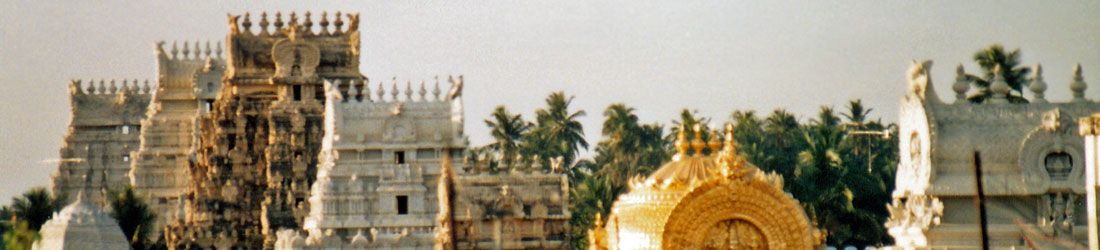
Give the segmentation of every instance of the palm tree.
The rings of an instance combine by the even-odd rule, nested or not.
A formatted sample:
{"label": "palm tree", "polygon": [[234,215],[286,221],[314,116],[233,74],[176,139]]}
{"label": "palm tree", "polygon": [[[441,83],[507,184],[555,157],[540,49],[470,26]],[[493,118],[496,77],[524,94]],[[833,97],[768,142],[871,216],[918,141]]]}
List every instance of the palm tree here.
{"label": "palm tree", "polygon": [[522,119],[521,115],[517,114],[514,115],[509,113],[504,106],[497,106],[493,113],[491,114],[492,118],[484,121],[491,129],[491,135],[496,141],[486,146],[491,147],[499,152],[504,160],[499,164],[511,164],[518,152],[520,144],[524,136],[530,129],[532,125]]}
{"label": "palm tree", "polygon": [[570,190],[572,199],[570,207],[570,211],[573,216],[570,219],[572,244],[574,249],[587,249],[587,230],[591,228],[595,220],[595,214],[599,213],[603,215],[602,219],[606,219],[615,200],[618,195],[626,191],[626,187],[613,185],[609,180],[598,175],[592,175],[585,178],[574,188]]}
{"label": "palm tree", "polygon": [[1019,66],[1021,54],[1018,48],[1011,51],[1006,51],[1001,44],[994,44],[987,48],[980,50],[974,54],[973,58],[980,66],[983,72],[982,76],[967,75],[967,79],[977,86],[978,92],[967,99],[974,103],[982,103],[991,93],[989,88],[994,78],[994,69],[999,66],[1003,77],[1012,91],[1008,96],[1010,102],[1017,103],[1027,103],[1027,99],[1023,98],[1022,90],[1028,83],[1028,76],[1031,72],[1031,68],[1024,66]]}
{"label": "palm tree", "polygon": [[30,230],[38,231],[43,224],[52,217],[53,213],[59,211],[64,207],[66,198],[62,195],[58,196],[51,196],[50,192],[43,187],[36,187],[27,191],[20,197],[14,198],[11,207],[16,221],[27,223]]}
{"label": "palm tree", "polygon": [[752,162],[763,170],[768,171],[774,171],[784,176],[784,180],[789,183],[793,180],[795,166],[798,161],[798,155],[802,150],[804,144],[802,138],[800,125],[796,117],[792,114],[783,109],[775,109],[763,122],[763,134],[760,146],[765,153],[771,155],[762,162]]}
{"label": "palm tree", "polygon": [[116,219],[125,236],[131,240],[130,244],[134,250],[140,250],[150,248],[149,236],[153,225],[157,215],[149,207],[135,192],[131,186],[127,186],[118,192],[112,191],[109,195],[109,202],[111,206],[111,216]]}
{"label": "palm tree", "polygon": [[585,111],[581,110],[571,113],[568,108],[575,96],[565,97],[564,92],[558,92],[554,92],[546,99],[547,109],[540,109],[536,110],[537,126],[535,130],[542,136],[550,150],[555,151],[545,155],[553,157],[558,156],[562,156],[564,165],[569,165],[573,163],[581,148],[588,149],[589,145],[584,136],[582,123],[576,119],[585,115]]}

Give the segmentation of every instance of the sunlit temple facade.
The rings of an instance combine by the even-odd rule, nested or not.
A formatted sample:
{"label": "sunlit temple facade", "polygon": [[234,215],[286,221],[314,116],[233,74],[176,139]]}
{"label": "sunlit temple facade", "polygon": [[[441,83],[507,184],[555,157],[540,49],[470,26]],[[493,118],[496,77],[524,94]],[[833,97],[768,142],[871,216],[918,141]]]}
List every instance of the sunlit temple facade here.
{"label": "sunlit temple facade", "polygon": [[957,68],[957,77],[952,86],[957,98],[952,102],[942,101],[937,95],[929,76],[931,61],[921,63],[913,62],[909,71],[906,92],[902,101],[899,125],[901,155],[896,178],[895,201],[888,207],[891,214],[886,226],[900,248],[934,249],[979,248],[984,244],[996,248],[1009,247],[1026,248],[1034,246],[1057,248],[1087,243],[1087,233],[1084,174],[1085,158],[1084,140],[1078,132],[1077,118],[1100,112],[1100,104],[1084,99],[1085,84],[1079,66],[1073,69],[1074,78],[1068,85],[1074,98],[1067,102],[1050,102],[1043,97],[1047,86],[1043,79],[1041,66],[1035,66],[1035,76],[1026,88],[1033,96],[1029,103],[1010,103],[1008,96],[1011,90],[997,68],[990,88],[991,96],[983,103],[972,103],[966,99],[971,83],[961,65]]}
{"label": "sunlit temple facade", "polygon": [[737,146],[732,137],[732,125],[727,125],[725,140],[720,140],[716,130],[708,141],[704,140],[699,126],[694,127],[694,140],[688,142],[682,128],[675,144],[677,152],[673,159],[645,178],[637,177],[631,180],[630,190],[617,198],[605,224],[598,224],[595,229],[589,231],[589,249],[597,250],[656,249],[813,249],[823,247],[826,233],[814,227],[797,200],[783,190],[782,178],[774,173],[765,173],[746,161],[737,152]]}
{"label": "sunlit temple facade", "polygon": [[[568,247],[569,183],[558,164],[541,164],[560,160],[524,161],[492,170],[464,162],[468,140],[463,131],[462,76],[446,77],[444,89],[437,76],[430,81],[374,81],[359,72],[359,23],[357,14],[307,14],[230,16],[224,54],[220,43],[173,43],[169,49],[163,41],[156,44],[157,78],[152,86],[139,84],[137,80],[70,82],[73,118],[60,155],[64,158],[53,178],[55,193],[83,194],[81,206],[105,207],[107,191],[132,185],[159,215],[155,231],[173,249],[271,248],[288,249],[563,249]],[[72,239],[48,236],[50,244],[71,244]]]}

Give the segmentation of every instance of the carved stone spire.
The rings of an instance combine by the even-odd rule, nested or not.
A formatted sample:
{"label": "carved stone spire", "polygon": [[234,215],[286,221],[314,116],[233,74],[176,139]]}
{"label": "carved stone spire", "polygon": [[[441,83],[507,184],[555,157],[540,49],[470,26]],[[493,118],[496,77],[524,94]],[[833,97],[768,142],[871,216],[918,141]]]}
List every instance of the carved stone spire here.
{"label": "carved stone spire", "polygon": [[1084,81],[1080,64],[1079,63],[1074,66],[1073,70],[1074,74],[1073,80],[1070,85],[1070,88],[1073,92],[1073,98],[1072,102],[1087,102],[1087,99],[1084,98],[1084,91],[1088,88]]}
{"label": "carved stone spire", "polygon": [[956,94],[956,103],[966,103],[966,94],[970,87],[970,83],[967,78],[963,65],[960,63],[956,70],[957,74],[955,82],[952,87]]}
{"label": "carved stone spire", "polygon": [[1043,79],[1042,74],[1042,68],[1040,63],[1035,66],[1035,76],[1030,84],[1029,89],[1033,94],[1033,103],[1045,103],[1049,102],[1044,98],[1044,93],[1047,88],[1047,86]]}
{"label": "carved stone spire", "polygon": [[394,79],[390,93],[391,93],[391,101],[396,102],[398,99],[398,95],[400,91],[397,85],[396,84],[396,80],[394,77]]}
{"label": "carved stone spire", "polygon": [[422,79],[418,93],[420,97],[420,101],[426,101],[426,95],[427,91],[425,87],[425,83]]}
{"label": "carved stone spire", "polygon": [[377,102],[384,102],[385,91],[384,90],[382,83],[382,81],[379,81],[377,93]]}
{"label": "carved stone spire", "polygon": [[184,41],[183,43],[182,50],[182,52],[181,50],[184,59],[186,59],[190,58],[190,52],[189,41]]}
{"label": "carved stone spire", "polygon": [[1007,96],[1011,89],[1005,80],[1001,71],[1000,65],[996,65],[993,70],[994,78],[990,88],[992,92],[992,98],[991,103],[1008,103]]}
{"label": "carved stone spire", "polygon": [[242,25],[247,33],[251,34],[251,30],[250,30],[252,23],[250,19],[250,13],[245,12],[244,19]]}
{"label": "carved stone spire", "polygon": [[312,29],[313,23],[311,19],[311,15],[310,11],[306,11],[305,14],[304,19],[305,17],[303,24],[305,31],[312,33]]}
{"label": "carved stone spire", "polygon": [[433,95],[437,101],[440,100],[441,88],[440,90],[439,83],[439,79],[437,74],[435,77],[435,81],[434,88],[432,92]]}
{"label": "carved stone spire", "polygon": [[369,78],[363,80],[360,85],[363,88],[361,100],[364,99],[368,101],[373,101],[371,94],[372,93],[370,89],[369,88]]}
{"label": "carved stone spire", "polygon": [[329,22],[327,18],[327,11],[323,11],[321,17],[321,19],[319,23],[320,27],[320,29],[319,33],[323,35],[328,34],[328,27],[330,23]]}
{"label": "carved stone spire", "polygon": [[172,59],[177,59],[177,58],[179,51],[178,47],[177,46],[177,42],[173,40],[171,54],[172,55]]}
{"label": "carved stone spire", "polygon": [[405,101],[412,101],[412,96],[413,92],[411,88],[411,81],[407,81],[407,83],[405,93],[406,98]]}
{"label": "carved stone spire", "polygon": [[88,94],[94,94],[96,89],[95,86],[95,81],[93,80],[89,80],[88,83],[89,83],[87,88],[85,92]]}
{"label": "carved stone spire", "polygon": [[110,82],[110,86],[108,90],[110,92],[107,92],[112,94],[117,92],[118,90],[118,89],[116,85],[116,81],[115,79],[111,79]]}
{"label": "carved stone spire", "polygon": [[275,28],[275,31],[274,29],[273,33],[277,33],[281,31],[285,23],[284,23],[282,19],[281,12],[279,11],[277,11],[275,15],[275,22],[273,23]]}
{"label": "carved stone spire", "polygon": [[270,23],[267,18],[267,13],[262,11],[261,15],[261,19],[259,23],[260,33],[261,34],[267,34],[267,28]]}
{"label": "carved stone spire", "polygon": [[341,18],[341,12],[337,11],[335,14],[335,18],[334,25],[335,28],[332,34],[341,34],[342,32],[341,27],[343,26],[344,22]]}

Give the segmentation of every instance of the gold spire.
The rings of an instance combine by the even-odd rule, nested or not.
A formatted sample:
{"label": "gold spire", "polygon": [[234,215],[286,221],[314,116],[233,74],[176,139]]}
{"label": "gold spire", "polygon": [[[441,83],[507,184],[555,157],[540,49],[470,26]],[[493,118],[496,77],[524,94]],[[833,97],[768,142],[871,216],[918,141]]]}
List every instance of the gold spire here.
{"label": "gold spire", "polygon": [[702,155],[702,149],[707,145],[702,139],[702,134],[701,136],[702,129],[702,125],[697,123],[693,126],[694,133],[694,137],[692,141],[692,146],[695,155]]}
{"label": "gold spire", "polygon": [[[714,155],[718,154],[720,149],[723,145],[722,140],[719,139],[719,134],[717,129],[713,130],[712,131],[709,142],[708,143],[708,147],[710,150],[710,154]],[[729,132],[726,133],[729,134]]]}
{"label": "gold spire", "polygon": [[677,138],[674,144],[675,149],[676,147],[677,152],[672,159],[674,161],[678,161],[683,158],[686,154],[687,149],[691,146],[689,144],[686,140],[685,133],[686,127],[682,125],[677,134]]}

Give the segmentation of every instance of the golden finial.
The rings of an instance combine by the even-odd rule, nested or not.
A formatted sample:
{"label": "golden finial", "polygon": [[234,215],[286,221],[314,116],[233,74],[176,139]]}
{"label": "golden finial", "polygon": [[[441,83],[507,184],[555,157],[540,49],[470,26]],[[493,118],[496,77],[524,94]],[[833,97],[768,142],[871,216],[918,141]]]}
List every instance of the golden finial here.
{"label": "golden finial", "polygon": [[708,147],[710,150],[710,154],[713,155],[717,155],[718,151],[722,146],[722,140],[719,139],[719,134],[717,129],[713,130],[708,143]]}
{"label": "golden finial", "polygon": [[702,149],[707,145],[702,139],[702,134],[701,136],[702,129],[702,125],[697,123],[693,127],[694,133],[694,137],[692,141],[692,147],[694,151],[695,155],[702,155]]}
{"label": "golden finial", "polygon": [[733,136],[733,132],[734,128],[732,123],[727,123],[725,126],[725,141],[723,150],[735,154],[739,146],[735,140]]}
{"label": "golden finial", "polygon": [[676,141],[674,142],[674,146],[678,152],[673,156],[673,161],[678,161],[683,158],[686,154],[687,149],[691,146],[689,144],[686,140],[685,131],[687,126],[682,126],[678,131]]}

